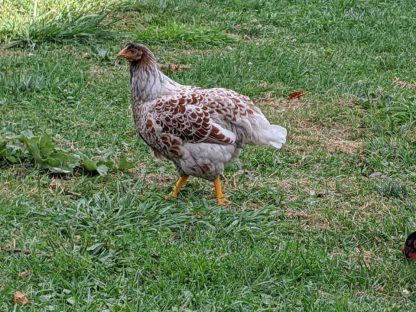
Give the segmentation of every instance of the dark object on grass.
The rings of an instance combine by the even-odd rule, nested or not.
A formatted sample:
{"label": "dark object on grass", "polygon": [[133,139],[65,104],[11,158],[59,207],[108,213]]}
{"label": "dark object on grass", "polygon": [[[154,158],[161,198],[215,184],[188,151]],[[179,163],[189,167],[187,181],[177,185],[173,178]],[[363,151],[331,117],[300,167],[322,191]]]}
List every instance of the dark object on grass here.
{"label": "dark object on grass", "polygon": [[173,161],[177,168],[180,178],[170,196],[176,198],[180,190],[189,176],[200,177],[214,182],[215,192],[217,200],[220,205],[225,205],[230,202],[224,197],[220,177],[226,166],[238,158],[241,149],[247,144],[271,146],[279,150],[286,141],[286,129],[277,125],[272,125],[248,97],[241,95],[234,91],[221,88],[206,89],[182,85],[174,81],[162,73],[153,53],[145,46],[131,43],[117,54],[125,59],[130,63],[131,77],[130,81],[132,98],[133,114],[137,131],[144,141],[151,147],[155,154]]}
{"label": "dark object on grass", "polygon": [[305,91],[301,90],[297,91],[295,91],[289,94],[288,96],[288,100],[298,99],[304,96],[305,95]]}
{"label": "dark object on grass", "polygon": [[401,250],[407,259],[412,260],[416,260],[416,232],[412,232],[407,238],[404,245]]}

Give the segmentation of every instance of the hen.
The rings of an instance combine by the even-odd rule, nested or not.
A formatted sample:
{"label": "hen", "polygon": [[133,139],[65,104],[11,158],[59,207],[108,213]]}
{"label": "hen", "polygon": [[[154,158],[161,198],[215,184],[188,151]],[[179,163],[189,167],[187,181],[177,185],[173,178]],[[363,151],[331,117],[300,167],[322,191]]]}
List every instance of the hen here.
{"label": "hen", "polygon": [[200,177],[214,182],[215,193],[218,204],[223,205],[230,203],[223,195],[220,177],[226,166],[236,159],[245,144],[269,145],[279,149],[285,143],[287,132],[285,128],[277,125],[271,125],[267,119],[248,97],[239,94],[234,91],[220,88],[205,89],[196,87],[182,85],[172,80],[161,72],[153,54],[146,46],[130,43],[118,53],[119,57],[125,58],[130,64],[130,81],[133,115],[137,132],[141,137],[151,148],[157,156],[161,156],[170,160],[175,164],[180,176],[170,196],[176,198],[189,176]]}
{"label": "hen", "polygon": [[412,232],[407,238],[404,245],[401,250],[407,259],[412,260],[416,260],[416,232]]}

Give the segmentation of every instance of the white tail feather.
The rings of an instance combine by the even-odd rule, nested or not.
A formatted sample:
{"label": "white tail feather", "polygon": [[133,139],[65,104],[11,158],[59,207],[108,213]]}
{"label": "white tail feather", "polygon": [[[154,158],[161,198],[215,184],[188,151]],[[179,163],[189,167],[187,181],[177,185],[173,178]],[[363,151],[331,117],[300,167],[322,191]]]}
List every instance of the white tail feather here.
{"label": "white tail feather", "polygon": [[277,149],[280,149],[285,142],[286,142],[287,130],[283,127],[276,125],[272,125],[265,131],[264,132],[265,136],[267,139],[269,144]]}

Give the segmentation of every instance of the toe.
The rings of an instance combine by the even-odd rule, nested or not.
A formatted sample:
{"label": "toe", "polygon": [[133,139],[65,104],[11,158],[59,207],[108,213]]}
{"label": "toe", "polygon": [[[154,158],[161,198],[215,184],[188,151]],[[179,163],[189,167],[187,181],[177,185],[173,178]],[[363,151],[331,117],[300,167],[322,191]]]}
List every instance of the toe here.
{"label": "toe", "polygon": [[231,204],[231,202],[225,198],[218,198],[217,200],[219,205],[223,206]]}
{"label": "toe", "polygon": [[167,195],[165,197],[166,200],[176,199],[178,196],[179,195],[174,192],[172,192]]}

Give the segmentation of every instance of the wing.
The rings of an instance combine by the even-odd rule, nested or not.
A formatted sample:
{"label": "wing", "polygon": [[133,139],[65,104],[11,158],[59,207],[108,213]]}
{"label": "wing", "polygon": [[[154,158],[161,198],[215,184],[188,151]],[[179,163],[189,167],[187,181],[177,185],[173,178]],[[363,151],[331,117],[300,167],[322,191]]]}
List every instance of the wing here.
{"label": "wing", "polygon": [[253,117],[264,117],[259,108],[255,107],[251,100],[246,96],[239,94],[235,91],[219,88],[215,88],[211,89],[206,89],[202,91],[206,100],[205,106],[209,108],[213,118],[219,118],[223,122],[238,126],[240,124]]}
{"label": "wing", "polygon": [[204,105],[207,99],[197,92],[187,90],[183,92],[168,96],[164,96],[156,100],[153,118],[162,133],[168,133],[177,136],[185,142],[192,143],[198,143],[202,142],[206,143],[227,144],[231,144],[235,143],[236,135],[215,122],[211,116],[210,108]]}
{"label": "wing", "polygon": [[287,133],[286,129],[277,125],[271,125],[261,111],[249,98],[234,91],[220,88],[200,90],[206,100],[205,106],[209,108],[212,119],[223,127],[233,132],[236,136],[236,140],[238,145],[242,146],[246,144],[270,145],[278,149],[285,143]]}

